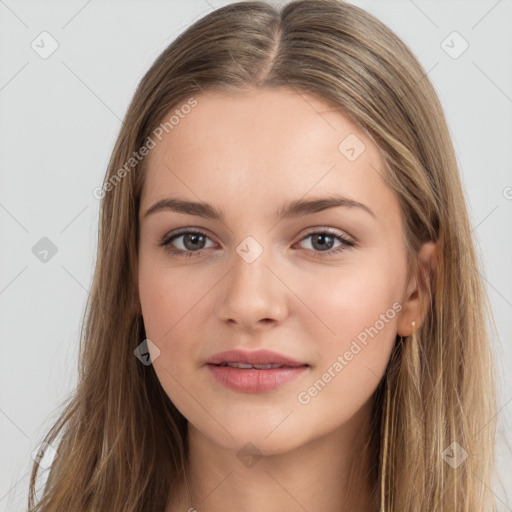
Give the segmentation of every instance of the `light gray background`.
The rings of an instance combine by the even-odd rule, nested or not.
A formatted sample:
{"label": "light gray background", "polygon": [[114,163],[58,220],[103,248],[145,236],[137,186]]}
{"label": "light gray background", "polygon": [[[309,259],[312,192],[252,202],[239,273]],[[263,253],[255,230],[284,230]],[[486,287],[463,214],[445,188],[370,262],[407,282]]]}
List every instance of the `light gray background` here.
{"label": "light gray background", "polygon": [[[0,0],[0,173],[0,242],[2,261],[0,268],[0,510],[20,511],[25,509],[31,454],[58,415],[58,409],[76,382],[79,331],[95,260],[99,200],[93,197],[92,190],[101,184],[122,118],[138,82],[157,56],[179,33],[204,14],[229,2],[208,0],[180,1],[72,1],[64,2]],[[354,2],[376,15],[408,43],[429,73],[446,111],[462,172],[485,279],[494,311],[500,339],[493,340],[499,372],[500,392],[499,431],[497,441],[499,481],[494,488],[500,511],[512,511],[512,452],[510,448],[512,424],[512,222],[512,0],[466,1],[375,0]],[[56,51],[44,60],[30,45],[45,30],[59,43]],[[31,250],[42,237],[48,237],[59,251],[44,264]],[[441,44],[452,46],[451,53],[460,51],[463,41],[448,35],[457,30],[470,47],[456,59],[448,54]]]}

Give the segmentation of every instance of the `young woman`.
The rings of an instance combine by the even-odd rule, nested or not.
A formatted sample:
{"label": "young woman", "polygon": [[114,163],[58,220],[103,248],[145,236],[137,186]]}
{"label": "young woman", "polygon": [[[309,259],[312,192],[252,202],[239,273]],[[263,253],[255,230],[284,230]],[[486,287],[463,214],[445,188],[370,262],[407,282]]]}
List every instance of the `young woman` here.
{"label": "young woman", "polygon": [[259,511],[461,512],[494,509],[491,485],[496,402],[486,321],[491,314],[480,276],[459,172],[442,108],[425,72],[405,44],[383,24],[360,8],[334,0],[297,0],[278,8],[262,2],[243,2],[222,7],[194,23],[162,53],[140,83],[125,117],[103,185],[96,193],[101,199],[98,258],[85,319],[79,383],[72,399],[45,440],[57,450],[42,496],[35,502],[36,463],[33,468],[28,509],[33,512],[240,510]]}

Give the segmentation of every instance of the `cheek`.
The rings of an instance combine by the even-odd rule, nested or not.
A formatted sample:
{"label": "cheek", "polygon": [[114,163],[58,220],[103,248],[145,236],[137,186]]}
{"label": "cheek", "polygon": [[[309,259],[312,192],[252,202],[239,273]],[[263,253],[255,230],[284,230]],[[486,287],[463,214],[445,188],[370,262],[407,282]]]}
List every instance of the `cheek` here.
{"label": "cheek", "polygon": [[387,332],[395,329],[397,321],[396,308],[392,305],[401,299],[404,279],[404,269],[385,254],[374,253],[371,257],[361,257],[356,263],[336,268],[323,269],[315,274],[314,279],[302,280],[296,279],[294,290],[314,314],[306,316],[311,324],[311,330],[316,327],[319,333],[330,345],[349,339],[379,321],[381,315],[385,315],[384,324],[378,322],[378,329]]}
{"label": "cheek", "polygon": [[367,274],[360,280],[355,273],[349,278],[340,283],[340,287],[334,288],[325,304],[324,310],[334,332],[333,339],[345,341],[349,339],[357,338],[364,342],[364,333],[371,333],[372,338],[384,338],[396,333],[397,309],[402,309],[397,300],[400,296],[399,287],[386,276],[382,274],[371,279]]}
{"label": "cheek", "polygon": [[354,411],[371,396],[384,374],[396,337],[398,315],[402,308],[399,301],[404,278],[400,267],[386,263],[385,257],[356,266],[341,268],[336,272],[330,272],[329,279],[317,276],[316,285],[301,291],[308,305],[318,318],[308,323],[309,337],[314,340],[317,363],[311,389],[304,389],[304,399],[301,403],[317,402],[311,409],[335,403],[343,403],[340,412]]}
{"label": "cheek", "polygon": [[180,271],[155,263],[141,261],[139,272],[139,293],[141,306],[147,337],[154,338],[155,342],[165,343],[174,337],[176,332],[193,317],[197,322],[201,321],[197,317],[201,312],[201,301],[211,287],[207,280],[199,280],[194,278],[189,271]]}
{"label": "cheek", "polygon": [[212,295],[215,291],[215,285],[221,278],[214,272],[200,272],[185,268],[171,267],[148,257],[146,261],[142,255],[139,266],[139,295],[146,336],[159,348],[159,354],[153,361],[154,370],[165,392],[180,410],[187,411],[190,406],[190,391],[197,385],[195,373],[202,362],[201,342],[208,338],[209,334],[206,327],[211,320]]}
{"label": "cheek", "polygon": [[178,408],[187,407],[190,397],[180,383],[186,383],[194,360],[194,343],[185,342],[194,338],[194,326],[203,325],[201,300],[210,287],[203,281],[201,285],[188,274],[151,262],[146,265],[142,257],[139,269],[139,296],[146,335],[159,349],[158,357],[153,358],[153,367],[158,378],[166,393]]}

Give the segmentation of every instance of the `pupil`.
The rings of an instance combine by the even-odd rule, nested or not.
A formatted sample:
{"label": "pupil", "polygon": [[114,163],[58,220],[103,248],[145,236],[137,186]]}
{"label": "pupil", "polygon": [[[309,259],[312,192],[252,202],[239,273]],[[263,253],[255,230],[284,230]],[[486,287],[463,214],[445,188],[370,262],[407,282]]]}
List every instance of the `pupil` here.
{"label": "pupil", "polygon": [[[320,249],[325,250],[331,248],[333,239],[334,238],[329,235],[322,234],[318,235],[314,235],[313,238],[313,244],[314,246],[315,242],[319,242],[320,244]],[[325,239],[329,239],[331,243],[327,243],[326,244]]]}
{"label": "pupil", "polygon": [[[197,244],[198,240],[203,239],[204,239],[204,235],[191,234],[187,234],[184,239],[186,248],[189,249],[197,249],[197,246],[193,244]],[[190,244],[186,243],[191,239],[193,239],[192,244]]]}

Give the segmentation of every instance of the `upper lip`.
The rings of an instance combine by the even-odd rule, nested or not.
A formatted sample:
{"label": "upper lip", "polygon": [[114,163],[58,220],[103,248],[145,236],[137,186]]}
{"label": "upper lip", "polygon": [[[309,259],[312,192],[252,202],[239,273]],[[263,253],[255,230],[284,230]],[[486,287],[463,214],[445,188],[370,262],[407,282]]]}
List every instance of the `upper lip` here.
{"label": "upper lip", "polygon": [[237,350],[231,350],[218,353],[213,356],[206,361],[206,364],[238,363],[242,363],[255,365],[274,364],[279,364],[285,366],[290,366],[294,367],[303,366],[307,366],[307,363],[302,363],[270,350],[264,350],[262,349],[254,351]]}

